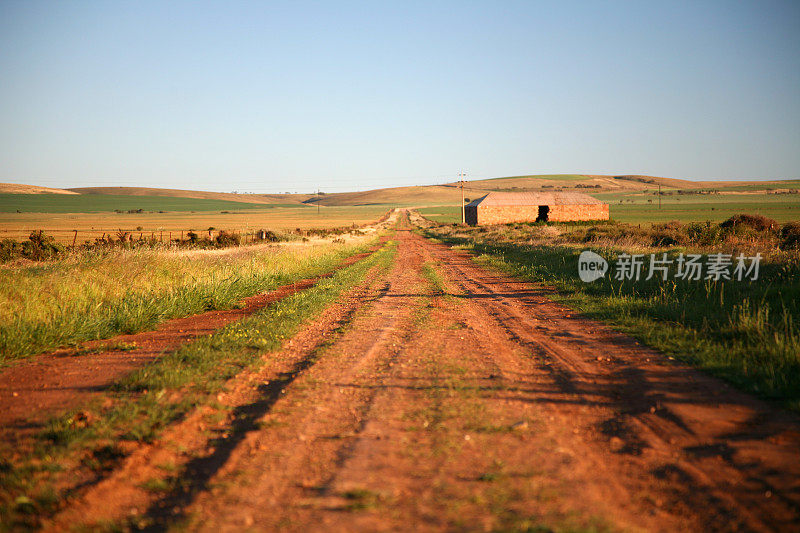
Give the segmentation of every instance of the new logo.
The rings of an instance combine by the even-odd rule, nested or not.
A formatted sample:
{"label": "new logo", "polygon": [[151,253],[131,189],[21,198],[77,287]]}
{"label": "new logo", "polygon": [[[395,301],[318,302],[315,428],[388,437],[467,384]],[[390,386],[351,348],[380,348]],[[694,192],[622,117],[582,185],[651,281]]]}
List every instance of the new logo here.
{"label": "new logo", "polygon": [[578,264],[579,276],[582,281],[589,283],[603,277],[608,270],[608,262],[602,257],[596,253],[588,250],[582,252],[579,257]]}

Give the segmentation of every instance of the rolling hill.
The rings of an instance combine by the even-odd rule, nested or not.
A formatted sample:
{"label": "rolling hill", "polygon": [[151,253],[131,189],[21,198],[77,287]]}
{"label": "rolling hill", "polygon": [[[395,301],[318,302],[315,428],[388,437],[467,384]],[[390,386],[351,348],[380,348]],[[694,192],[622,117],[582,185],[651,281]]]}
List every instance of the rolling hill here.
{"label": "rolling hill", "polygon": [[67,192],[73,194],[94,195],[150,196],[190,198],[208,200],[219,200],[233,202],[265,204],[286,204],[293,203],[300,204],[311,196],[302,194],[244,194],[217,192],[171,189],[136,187],[85,187],[81,188],[69,188]]}
{"label": "rolling hill", "polygon": [[[262,205],[266,207],[319,205],[324,206],[414,206],[461,205],[461,191],[457,181],[443,184],[419,186],[404,186],[352,192],[317,194],[243,194],[205,191],[135,187],[89,187],[65,189],[54,189],[29,185],[0,184],[0,194],[61,194],[91,196],[104,196],[194,199],[204,201],[236,202],[240,204]],[[725,194],[739,194],[796,189],[800,189],[800,180],[744,181],[696,181],[641,175],[603,175],[559,174],[553,175],[533,175],[478,179],[465,182],[464,198],[474,199],[492,191],[578,191],[595,195],[613,193],[626,195],[650,193],[660,186],[665,190],[697,191],[718,190]]]}
{"label": "rolling hill", "polygon": [[0,194],[55,194],[74,195],[78,193],[69,190],[22,184],[0,183]]}

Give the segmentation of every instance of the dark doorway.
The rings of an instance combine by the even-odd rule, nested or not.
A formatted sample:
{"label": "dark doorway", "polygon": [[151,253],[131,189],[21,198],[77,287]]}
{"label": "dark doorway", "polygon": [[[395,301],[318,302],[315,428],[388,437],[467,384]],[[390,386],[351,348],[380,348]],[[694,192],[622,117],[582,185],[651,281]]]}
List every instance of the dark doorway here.
{"label": "dark doorway", "polygon": [[538,209],[538,216],[536,220],[538,222],[546,222],[548,221],[549,211],[549,206],[545,205],[543,206],[539,206]]}

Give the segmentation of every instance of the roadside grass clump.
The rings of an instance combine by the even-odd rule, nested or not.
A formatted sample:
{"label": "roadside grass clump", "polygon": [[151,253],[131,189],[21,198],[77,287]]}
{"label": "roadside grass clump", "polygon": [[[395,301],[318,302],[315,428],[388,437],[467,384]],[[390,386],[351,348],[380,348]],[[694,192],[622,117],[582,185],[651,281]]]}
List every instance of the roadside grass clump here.
{"label": "roadside grass clump", "polygon": [[[372,268],[385,273],[390,267],[396,254],[396,243],[390,242],[366,259],[339,270],[307,290],[289,296],[242,320],[183,346],[117,382],[110,394],[113,401],[88,406],[52,419],[40,435],[36,449],[29,455],[14,461],[4,460],[0,464],[0,528],[38,527],[42,518],[53,514],[70,494],[70,489],[52,489],[80,478],[75,461],[99,475],[126,456],[119,444],[124,441],[152,442],[169,426],[199,406],[215,404],[216,395],[224,388],[227,381],[245,369],[257,369],[269,362],[269,354],[276,351],[304,325],[365,279]],[[33,516],[23,516],[15,506],[15,500],[45,489],[54,495],[50,507],[38,505]],[[153,479],[147,481],[144,488],[156,492],[170,490],[169,480]],[[71,464],[68,480],[61,464]],[[179,468],[170,467],[168,474],[175,474]]]}
{"label": "roadside grass clump", "polygon": [[760,232],[775,230],[778,226],[778,222],[762,215],[752,214],[739,214],[731,217],[721,223],[720,227],[724,229],[743,228],[749,228],[755,231]]}
{"label": "roadside grass clump", "polygon": [[11,239],[4,239],[0,240],[0,262],[4,262],[19,258],[22,258],[34,261],[47,261],[62,255],[66,249],[62,244],[56,242],[54,238],[46,234],[42,231],[31,232],[27,240],[21,242]]}
{"label": "roadside grass clump", "polygon": [[448,297],[446,285],[443,278],[436,268],[435,263],[430,261],[422,264],[422,273],[423,277],[427,282],[432,291],[432,296],[443,296]]}
{"label": "roadside grass clump", "polygon": [[781,227],[780,232],[780,236],[782,240],[781,244],[783,248],[792,249],[800,248],[800,221],[796,222],[788,222]]}
{"label": "roadside grass clump", "polygon": [[[580,310],[586,315],[609,323],[656,349],[724,378],[747,390],[781,402],[792,409],[800,409],[800,255],[764,251],[758,280],[686,280],[674,278],[674,269],[665,281],[658,275],[647,281],[647,265],[639,281],[614,279],[613,272],[592,283],[583,283],[578,276],[578,256],[585,247],[568,244],[556,245],[522,242],[493,233],[489,237],[476,233],[466,235],[430,229],[428,235],[448,243],[472,250],[480,263],[500,269],[520,278],[553,286],[558,290],[557,300]],[[632,249],[616,245],[591,245],[590,249],[604,257],[612,267],[618,254]],[[649,249],[674,260],[679,253],[688,252],[686,247]],[[648,240],[633,247],[640,253],[652,243]],[[723,247],[717,251],[731,252]]]}
{"label": "roadside grass clump", "polygon": [[0,269],[0,365],[22,357],[89,340],[107,338],[120,333],[132,333],[152,328],[164,320],[209,310],[230,308],[245,297],[332,270],[347,257],[367,249],[373,241],[364,240],[355,244],[329,244],[290,246],[268,250],[246,249],[230,254],[152,250],[122,250],[101,254],[78,254],[47,263]]}

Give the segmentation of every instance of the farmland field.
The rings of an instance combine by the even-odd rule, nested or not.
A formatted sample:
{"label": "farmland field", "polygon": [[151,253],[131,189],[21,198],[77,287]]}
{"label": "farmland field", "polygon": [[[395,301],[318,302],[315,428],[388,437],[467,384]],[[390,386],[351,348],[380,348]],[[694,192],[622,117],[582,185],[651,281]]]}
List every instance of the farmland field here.
{"label": "farmland field", "polygon": [[76,195],[51,194],[0,194],[0,213],[92,213],[136,210],[151,211],[201,211],[262,209],[270,207],[297,207],[297,204],[257,204],[241,202],[174,197],[113,195],[80,194]]}
{"label": "farmland field", "polygon": [[[605,202],[609,203],[611,218],[618,222],[641,224],[663,223],[675,220],[683,222],[722,221],[734,215],[743,213],[758,214],[783,222],[800,219],[800,194],[739,194],[662,196],[661,208],[658,207],[658,195],[638,193],[592,193],[591,195]],[[443,223],[460,222],[461,217],[459,206],[420,207],[419,212],[434,221]]]}
{"label": "farmland field", "polygon": [[90,241],[105,234],[115,234],[118,230],[147,235],[153,232],[167,240],[171,231],[173,239],[188,230],[203,231],[210,227],[220,230],[248,233],[261,229],[282,230],[341,227],[371,223],[386,213],[390,209],[382,206],[365,206],[321,207],[319,214],[316,207],[269,207],[257,204],[237,204],[249,206],[236,212],[229,210],[197,212],[188,211],[129,213],[102,212],[98,213],[0,213],[0,238],[25,239],[32,231],[43,230],[62,242],[68,243],[73,240],[74,230],[78,230],[77,242]]}

